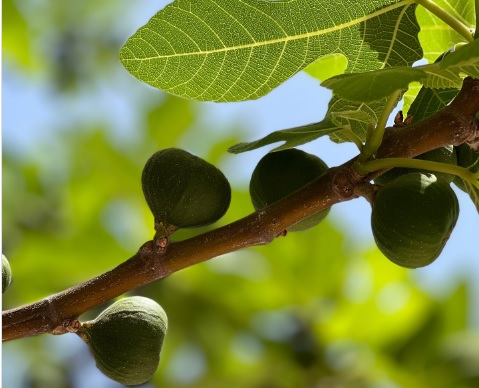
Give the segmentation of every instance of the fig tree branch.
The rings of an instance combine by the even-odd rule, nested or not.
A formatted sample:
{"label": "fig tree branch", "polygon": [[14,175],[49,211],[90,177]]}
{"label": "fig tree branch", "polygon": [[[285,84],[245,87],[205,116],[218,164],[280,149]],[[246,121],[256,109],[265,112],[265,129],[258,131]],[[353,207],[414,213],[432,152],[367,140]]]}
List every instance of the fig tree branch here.
{"label": "fig tree branch", "polygon": [[[104,274],[37,302],[3,312],[3,341],[42,334],[63,334],[67,332],[71,323],[85,312],[138,287],[166,277],[175,272],[218,256],[244,248],[270,243],[290,226],[319,211],[341,202],[350,200],[357,197],[358,188],[382,172],[375,172],[363,177],[354,170],[354,158],[338,167],[331,168],[322,176],[307,186],[261,211],[256,212],[230,224],[186,240],[161,246],[153,241],[146,242],[134,256]],[[479,110],[479,81],[468,77],[464,82],[462,90],[451,104],[427,119],[412,125],[398,128],[387,128],[376,156],[380,158],[397,157],[410,158],[444,145],[459,145],[465,142],[477,142],[479,138],[479,122],[474,116]]]}

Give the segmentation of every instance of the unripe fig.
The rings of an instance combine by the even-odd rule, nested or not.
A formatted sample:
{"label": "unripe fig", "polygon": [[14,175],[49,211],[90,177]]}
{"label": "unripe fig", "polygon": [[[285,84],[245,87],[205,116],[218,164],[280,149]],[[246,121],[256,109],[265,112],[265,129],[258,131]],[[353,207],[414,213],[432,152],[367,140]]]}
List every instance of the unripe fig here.
{"label": "unripe fig", "polygon": [[228,181],[221,171],[206,161],[183,150],[175,148],[169,148],[157,152],[147,161],[142,174],[142,187],[146,201],[154,216],[157,235],[168,235],[180,228],[186,228],[197,227],[210,224],[216,221],[224,215],[229,206],[231,198],[231,189]]}
{"label": "unripe fig", "polygon": [[[413,172],[420,172],[426,174],[434,174],[439,179],[445,180],[446,182],[450,183],[454,180],[454,175],[426,170],[396,167],[379,176],[374,180],[376,184],[383,185],[400,176],[406,174]],[[455,165],[457,164],[456,152],[454,146],[445,146],[427,152],[416,157],[414,159],[426,160],[431,161]]]}
{"label": "unripe fig", "polygon": [[95,359],[97,367],[106,375],[117,382],[127,385],[138,385],[146,382],[153,376],[159,364],[161,349],[167,328],[167,316],[162,307],[154,301],[144,297],[137,296],[121,299],[113,304],[101,313],[95,320],[83,323],[77,333],[88,345]]}
{"label": "unripe fig", "polygon": [[411,268],[423,267],[433,262],[441,253],[456,223],[459,212],[459,204],[455,194],[448,183],[439,179],[432,174],[422,174],[417,172],[401,176],[384,185],[379,187],[372,204],[371,222],[373,235],[378,247],[389,260],[401,266]]}
{"label": "unripe fig", "polygon": [[11,283],[12,276],[11,269],[10,265],[6,257],[2,254],[2,293],[4,293]]}
{"label": "unripe fig", "polygon": [[[474,165],[479,159],[479,152],[474,151],[469,145],[465,144],[461,144],[460,146],[455,147],[457,155],[457,164],[462,167],[468,168]],[[462,190],[467,192],[466,188],[461,178],[455,176],[453,183]]]}
{"label": "unripe fig", "polygon": [[[260,210],[273,203],[289,195],[303,187],[325,173],[328,169],[326,163],[316,156],[297,149],[288,149],[280,151],[269,153],[262,158],[254,169],[250,182],[249,190],[253,206],[256,210]],[[287,229],[289,231],[300,231],[308,229],[316,225],[326,217],[330,210],[329,208],[312,215]]]}

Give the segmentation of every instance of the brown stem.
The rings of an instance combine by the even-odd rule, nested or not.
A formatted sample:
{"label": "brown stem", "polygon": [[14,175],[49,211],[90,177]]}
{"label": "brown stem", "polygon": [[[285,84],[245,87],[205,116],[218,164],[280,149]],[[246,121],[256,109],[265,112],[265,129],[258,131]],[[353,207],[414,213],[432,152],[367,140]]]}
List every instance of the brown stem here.
{"label": "brown stem", "polygon": [[[357,197],[357,187],[374,178],[374,173],[364,177],[358,175],[353,167],[356,157],[341,166],[330,169],[327,173],[304,188],[263,210],[252,214],[228,225],[181,242],[170,243],[161,248],[153,241],[146,242],[135,255],[115,268],[95,278],[35,303],[3,312],[3,341],[46,333],[57,334],[66,333],[71,322],[83,313],[135,288],[165,277],[177,271],[223,254],[247,247],[270,243],[287,228],[310,215],[340,202],[349,200]],[[415,124],[399,128],[389,128],[382,144],[378,151],[377,157],[412,157],[445,145],[457,145],[479,139],[479,122],[474,116],[479,109],[479,80],[468,78],[458,96],[449,106],[427,119]]]}

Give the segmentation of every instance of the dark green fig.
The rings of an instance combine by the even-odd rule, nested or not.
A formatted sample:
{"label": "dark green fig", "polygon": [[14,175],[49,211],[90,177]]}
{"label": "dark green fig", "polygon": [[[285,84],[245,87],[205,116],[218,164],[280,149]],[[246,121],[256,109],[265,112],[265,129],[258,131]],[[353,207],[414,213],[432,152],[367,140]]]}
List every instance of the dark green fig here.
{"label": "dark green fig", "polygon": [[441,253],[456,223],[459,212],[459,205],[456,195],[448,183],[431,174],[424,174],[416,172],[401,176],[384,185],[379,187],[372,204],[371,222],[373,235],[377,246],[388,259],[401,266],[411,268],[423,267],[433,262]]}
{"label": "dark green fig", "polygon": [[[269,153],[262,158],[254,169],[250,182],[249,190],[253,206],[257,210],[262,210],[267,206],[289,195],[303,187],[325,173],[328,169],[326,163],[316,156],[297,149],[288,149],[280,151]],[[308,229],[316,225],[326,217],[330,210],[329,208],[312,215],[287,229],[289,231],[300,231]]]}
{"label": "dark green fig", "polygon": [[[426,170],[396,167],[379,176],[374,180],[376,184],[383,185],[400,176],[406,174],[413,172],[420,172],[426,174],[434,174],[439,179],[445,180],[446,182],[450,183],[454,180],[454,175]],[[448,164],[456,165],[457,161],[456,152],[454,146],[445,146],[427,152],[416,157],[414,159],[426,160]]]}
{"label": "dark green fig", "polygon": [[149,380],[158,368],[160,357],[160,353],[167,329],[168,320],[165,312],[161,306],[149,298],[136,296],[122,299],[113,304],[101,313],[95,320],[83,323],[77,333],[88,345],[95,359],[97,367],[107,376],[120,383],[127,385],[137,385],[142,384]]}
{"label": "dark green fig", "polygon": [[11,268],[9,263],[6,257],[2,254],[2,293],[4,293],[11,283],[12,275]]}
{"label": "dark green fig", "polygon": [[206,161],[183,150],[175,148],[169,148],[157,152],[147,161],[142,174],[142,187],[146,201],[154,216],[157,235],[168,235],[180,228],[198,227],[210,224],[218,220],[227,212],[231,199],[231,189],[228,181],[222,172],[214,166]]}
{"label": "dark green fig", "polygon": [[[457,164],[462,167],[469,168],[473,166],[479,159],[479,152],[474,151],[469,145],[465,144],[461,144],[460,146],[455,147],[457,155]],[[462,179],[455,175],[453,182],[457,187],[466,192],[467,191]]]}

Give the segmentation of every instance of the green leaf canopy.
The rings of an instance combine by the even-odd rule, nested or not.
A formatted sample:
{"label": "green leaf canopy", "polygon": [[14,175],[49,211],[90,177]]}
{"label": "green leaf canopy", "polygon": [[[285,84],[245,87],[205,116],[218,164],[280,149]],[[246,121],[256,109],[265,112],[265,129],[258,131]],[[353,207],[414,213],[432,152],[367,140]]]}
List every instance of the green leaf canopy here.
{"label": "green leaf canopy", "polygon": [[463,74],[479,78],[479,39],[471,43],[461,47],[455,51],[446,55],[442,61],[433,64],[415,67],[416,68],[403,66],[378,70],[364,73],[344,74],[330,78],[321,84],[326,87],[332,89],[335,94],[350,101],[367,102],[379,100],[386,97],[397,89],[407,89],[410,82],[417,81],[430,88],[460,88],[462,83],[461,75]]}
{"label": "green leaf canopy", "polygon": [[159,12],[127,41],[120,52],[120,59],[127,70],[140,80],[169,93],[191,99],[209,101],[235,101],[260,98],[320,57],[335,53],[343,54],[348,60],[347,72],[360,72],[393,66],[406,66],[421,58],[422,54],[417,36],[419,30],[415,16],[416,5],[406,0],[345,0],[337,3],[326,0],[291,0],[277,1],[255,0],[176,0]]}

